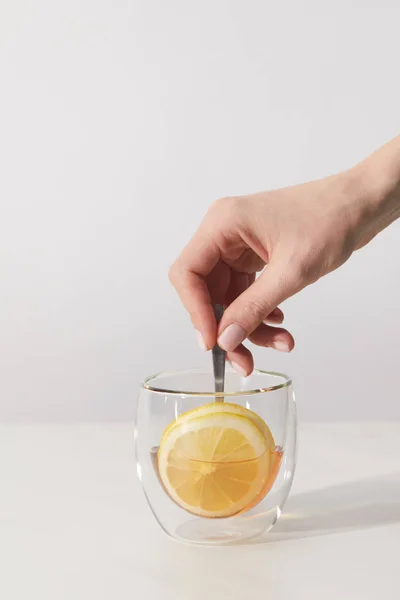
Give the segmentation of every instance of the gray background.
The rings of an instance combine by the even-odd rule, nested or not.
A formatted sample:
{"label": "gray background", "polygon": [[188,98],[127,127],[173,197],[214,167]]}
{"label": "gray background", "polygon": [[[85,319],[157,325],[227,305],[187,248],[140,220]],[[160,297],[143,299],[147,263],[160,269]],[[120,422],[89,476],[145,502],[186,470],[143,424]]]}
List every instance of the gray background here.
{"label": "gray background", "polygon": [[[83,0],[18,0],[0,3],[0,421],[131,419],[140,378],[157,370],[207,364],[210,358],[197,349],[191,326],[167,280],[167,268],[191,234],[209,205],[217,197],[263,190],[326,175],[349,166],[400,132],[399,37],[400,4],[393,1],[291,1]],[[297,348],[291,356],[257,350],[257,365],[293,374],[302,419],[397,419],[400,415],[398,387],[399,339],[399,222],[396,223],[340,270],[286,303],[287,323],[297,338]]]}

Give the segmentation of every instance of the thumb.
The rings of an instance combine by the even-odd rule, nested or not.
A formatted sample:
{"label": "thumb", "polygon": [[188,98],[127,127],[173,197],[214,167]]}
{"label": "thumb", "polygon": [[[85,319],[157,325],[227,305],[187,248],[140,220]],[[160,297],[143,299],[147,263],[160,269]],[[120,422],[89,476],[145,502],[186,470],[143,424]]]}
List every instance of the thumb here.
{"label": "thumb", "polygon": [[271,262],[264,271],[247,290],[242,293],[225,311],[219,327],[218,344],[225,350],[230,352],[236,349],[238,345],[254,331],[278,305],[298,291],[294,278],[289,274],[291,270],[282,268],[282,262],[279,267]]}

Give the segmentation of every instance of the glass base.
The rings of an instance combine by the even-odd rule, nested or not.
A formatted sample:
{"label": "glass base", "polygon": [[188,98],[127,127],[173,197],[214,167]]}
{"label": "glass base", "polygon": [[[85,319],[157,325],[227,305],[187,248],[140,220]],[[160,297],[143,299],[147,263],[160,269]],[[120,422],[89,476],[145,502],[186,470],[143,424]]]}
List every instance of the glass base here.
{"label": "glass base", "polygon": [[208,520],[200,518],[191,520],[184,523],[177,527],[172,537],[181,542],[204,545],[220,545],[237,544],[252,540],[268,532],[276,522],[280,514],[279,508],[262,516],[262,523],[260,523],[260,515],[248,516],[247,518],[237,517],[226,519],[212,519]]}

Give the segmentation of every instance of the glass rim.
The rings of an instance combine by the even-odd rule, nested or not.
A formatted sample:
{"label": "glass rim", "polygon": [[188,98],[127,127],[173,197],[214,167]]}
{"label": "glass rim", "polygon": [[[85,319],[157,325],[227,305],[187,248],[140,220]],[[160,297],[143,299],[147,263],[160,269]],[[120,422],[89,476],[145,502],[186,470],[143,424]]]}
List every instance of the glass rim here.
{"label": "glass rim", "polygon": [[279,372],[260,370],[262,369],[254,369],[253,373],[282,378],[284,381],[273,386],[263,387],[247,390],[240,390],[232,392],[204,392],[181,390],[173,390],[154,386],[149,384],[154,380],[162,376],[172,376],[190,372],[201,373],[209,372],[206,368],[195,368],[193,369],[185,369],[160,372],[147,377],[142,382],[141,387],[147,390],[155,393],[181,396],[214,397],[231,397],[254,395],[272,392],[289,387],[292,383],[292,379],[287,375]]}

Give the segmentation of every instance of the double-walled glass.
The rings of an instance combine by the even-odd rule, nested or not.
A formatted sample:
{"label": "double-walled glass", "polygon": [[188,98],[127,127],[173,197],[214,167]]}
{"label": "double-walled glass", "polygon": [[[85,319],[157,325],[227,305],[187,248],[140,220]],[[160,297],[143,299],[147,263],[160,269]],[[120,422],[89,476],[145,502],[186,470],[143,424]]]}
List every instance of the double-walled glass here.
{"label": "double-walled glass", "polygon": [[[135,429],[135,439],[137,471],[150,507],[163,530],[176,540],[203,544],[221,544],[234,543],[255,538],[269,531],[278,519],[291,487],[295,469],[297,424],[293,390],[290,378],[282,374],[255,370],[251,376],[245,379],[240,377],[231,369],[227,369],[224,396],[214,393],[214,378],[211,370],[187,370],[159,374],[148,378],[143,382],[139,396]],[[268,492],[246,510],[229,517],[210,518],[193,515],[173,501],[160,480],[157,454],[162,436],[166,428],[185,412],[216,401],[223,401],[249,409],[261,417],[271,431],[275,446],[272,451],[275,468],[269,475]]]}

